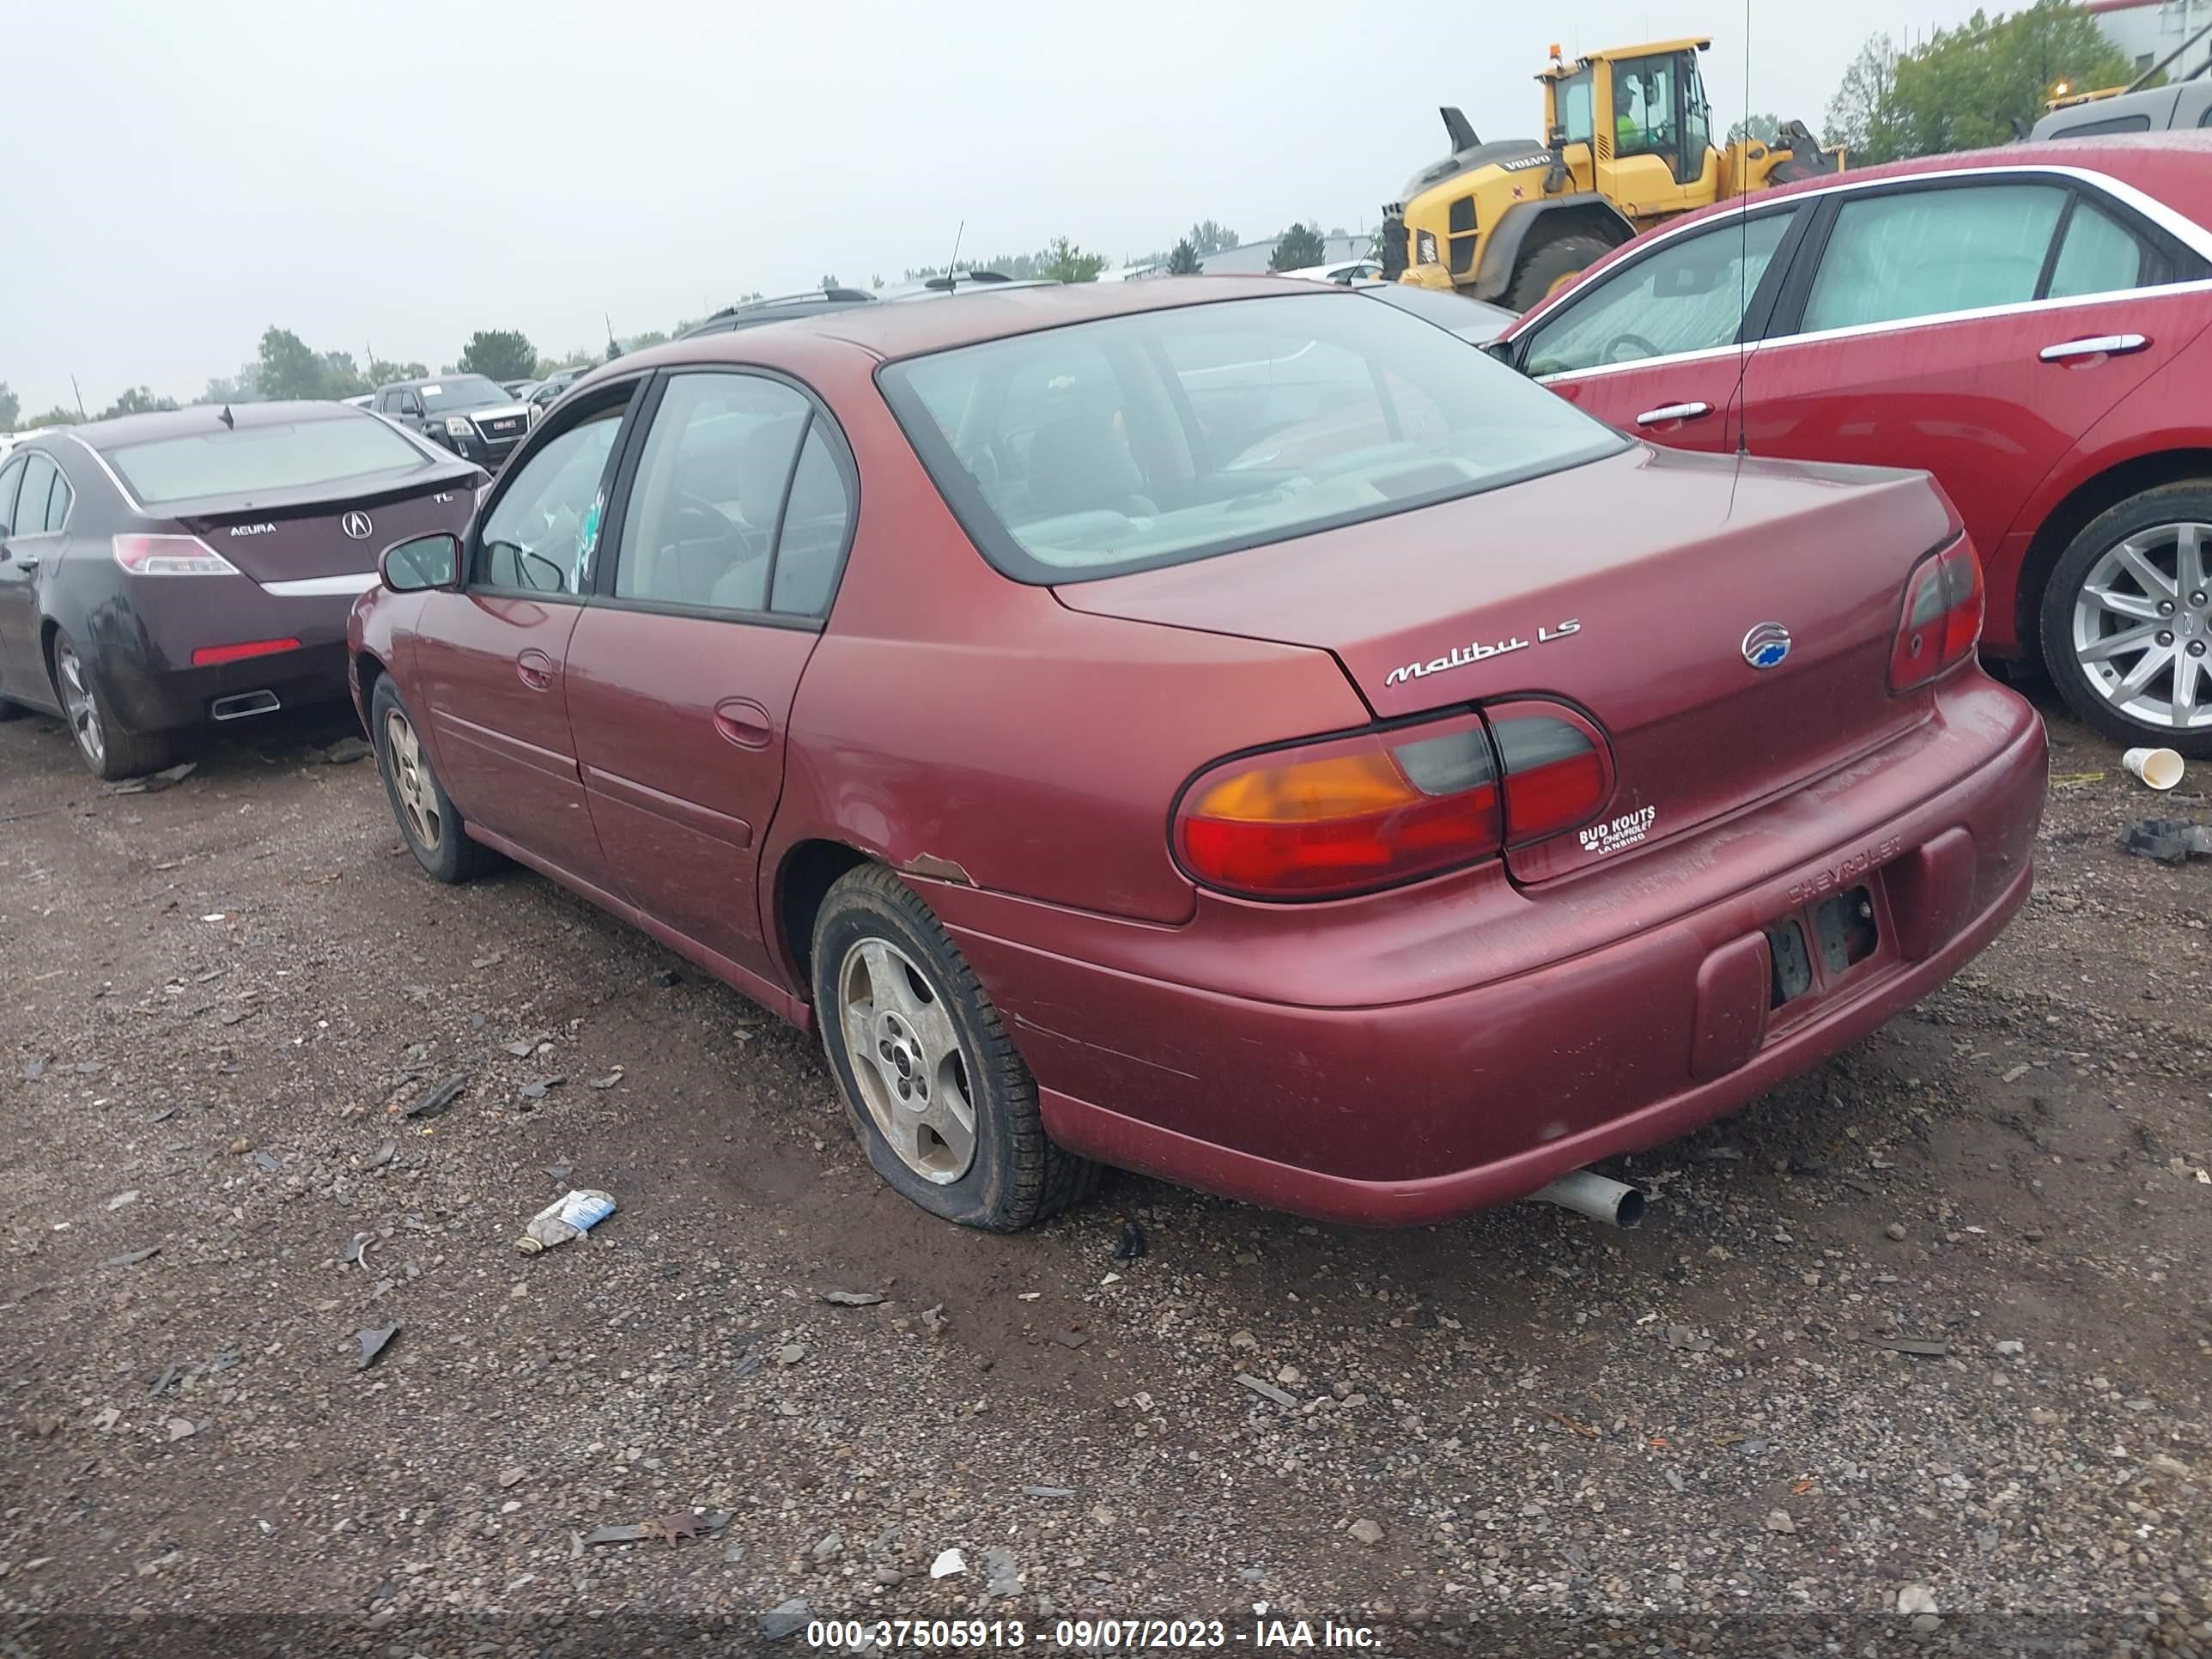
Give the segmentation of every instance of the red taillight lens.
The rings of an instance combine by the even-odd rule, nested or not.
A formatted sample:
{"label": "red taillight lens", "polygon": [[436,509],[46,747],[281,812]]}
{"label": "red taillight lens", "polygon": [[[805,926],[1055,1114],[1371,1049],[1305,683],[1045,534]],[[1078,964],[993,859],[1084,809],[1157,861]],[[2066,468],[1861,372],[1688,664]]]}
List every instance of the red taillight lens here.
{"label": "red taillight lens", "polygon": [[195,535],[116,535],[112,539],[113,557],[122,568],[134,575],[150,576],[180,575],[234,575],[240,574],[234,565]]}
{"label": "red taillight lens", "polygon": [[194,666],[216,665],[301,648],[297,639],[285,638],[198,647],[192,652],[191,661]]}
{"label": "red taillight lens", "polygon": [[1488,710],[1504,775],[1505,836],[1508,845],[1521,846],[1573,829],[1597,816],[1612,799],[1614,780],[1608,746],[1595,726],[1565,706],[1548,702],[1524,702],[1494,705]]}
{"label": "red taillight lens", "polygon": [[1971,545],[1963,537],[1946,550],[1924,560],[1908,576],[1899,626],[1893,644],[1888,678],[1892,690],[1899,693],[1924,685],[1966,659],[1977,645],[1983,621],[1984,590],[1980,564]]}
{"label": "red taillight lens", "polygon": [[1210,884],[1260,898],[1340,897],[1438,873],[1495,854],[1501,845],[1500,805],[1491,745],[1479,717],[1462,716],[1439,725],[1344,738],[1231,762],[1204,775],[1186,790],[1175,821],[1177,849],[1189,872]]}

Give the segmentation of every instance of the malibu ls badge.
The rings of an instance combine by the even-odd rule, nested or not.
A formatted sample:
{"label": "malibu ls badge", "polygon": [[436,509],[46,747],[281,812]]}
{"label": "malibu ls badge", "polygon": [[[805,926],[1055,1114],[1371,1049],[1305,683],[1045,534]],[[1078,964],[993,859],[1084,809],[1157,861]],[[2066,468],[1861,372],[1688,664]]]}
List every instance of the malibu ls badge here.
{"label": "malibu ls badge", "polygon": [[1384,681],[1386,687],[1437,672],[1463,667],[1536,644],[1553,642],[1577,633],[1581,626],[1578,619],[1569,619],[1547,627],[1539,627],[1534,641],[1515,635],[1491,645],[1474,641],[1463,647],[1455,647],[1446,655],[1429,661],[1407,664],[1391,672]]}

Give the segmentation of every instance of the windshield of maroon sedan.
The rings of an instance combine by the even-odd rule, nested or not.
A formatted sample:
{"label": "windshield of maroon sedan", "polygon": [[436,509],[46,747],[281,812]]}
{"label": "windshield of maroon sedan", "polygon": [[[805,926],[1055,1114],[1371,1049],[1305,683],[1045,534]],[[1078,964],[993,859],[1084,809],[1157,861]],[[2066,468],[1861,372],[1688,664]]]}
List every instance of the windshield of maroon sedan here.
{"label": "windshield of maroon sedan", "polygon": [[1005,574],[1031,582],[1080,580],[1212,555],[1401,512],[1583,463],[1619,451],[1625,439],[1438,326],[1358,295],[1319,294],[1210,303],[1102,319],[952,349],[886,366],[879,378],[902,424],[972,538]]}
{"label": "windshield of maroon sedan", "polygon": [[210,421],[209,431],[118,446],[103,453],[140,502],[149,507],[216,496],[246,496],[425,465],[423,451],[390,424],[374,417],[349,410],[327,417],[217,429]]}

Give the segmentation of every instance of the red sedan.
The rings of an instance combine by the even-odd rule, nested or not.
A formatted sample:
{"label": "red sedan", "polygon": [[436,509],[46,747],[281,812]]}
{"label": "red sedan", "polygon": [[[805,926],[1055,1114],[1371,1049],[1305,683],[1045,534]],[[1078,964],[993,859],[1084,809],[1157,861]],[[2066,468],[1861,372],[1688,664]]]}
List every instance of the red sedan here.
{"label": "red sedan", "polygon": [[1676,447],[1929,469],[1954,499],[1986,565],[1989,608],[1983,648],[1996,658],[2041,665],[2082,717],[2120,740],[2212,755],[2212,131],[2026,145],[1915,161],[1796,185],[1680,221],[1631,242],[1511,330],[1502,353],[1560,395],[1614,424]]}
{"label": "red sedan", "polygon": [[2040,721],[1974,664],[1982,580],[1955,513],[1923,476],[1682,456],[1623,437],[1430,323],[1354,293],[1261,278],[981,293],[931,306],[878,307],[670,344],[599,371],[552,408],[486,496],[468,533],[397,544],[352,618],[356,690],[405,839],[430,875],[457,880],[505,854],[572,887],[822,1039],[860,1138],[887,1182],[940,1217],[993,1229],[1023,1226],[1079,1195],[1101,1161],[1327,1218],[1419,1223],[1521,1197],[1589,1161],[1678,1136],[1813,1065],[1940,983],[1988,943],[2027,896],[2045,765]]}

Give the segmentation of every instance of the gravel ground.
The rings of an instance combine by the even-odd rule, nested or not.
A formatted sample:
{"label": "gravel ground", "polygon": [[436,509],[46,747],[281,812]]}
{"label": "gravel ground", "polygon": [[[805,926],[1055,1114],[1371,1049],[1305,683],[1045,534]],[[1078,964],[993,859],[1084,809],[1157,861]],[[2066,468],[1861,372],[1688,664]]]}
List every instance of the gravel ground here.
{"label": "gravel ground", "polygon": [[[1967,975],[1835,1062],[1699,1136],[1632,1161],[1653,1214],[1630,1235],[1529,1206],[1412,1233],[1337,1230],[1123,1176],[1077,1214],[1011,1239],[949,1231],[891,1197],[857,1155],[816,1048],[677,958],[531,874],[437,889],[402,854],[370,765],[322,758],[345,725],[294,726],[214,750],[173,789],[117,794],[87,781],[53,722],[0,726],[0,931],[14,987],[0,1075],[1,1653],[45,1653],[94,1632],[162,1632],[170,1616],[314,1613],[313,1647],[428,1652],[464,1628],[484,1651],[545,1648],[546,1615],[660,1615],[593,1629],[634,1653],[648,1631],[765,1643],[777,1607],[827,1618],[1020,1618],[1045,1649],[1056,1619],[1224,1616],[1229,1647],[1253,1646],[1270,1619],[1352,1620],[1390,1651],[1808,1652],[1924,1629],[1917,1649],[2212,1652],[2212,1022],[2206,1018],[2212,868],[2157,866],[2116,850],[2117,824],[2159,805],[2118,770],[2117,750],[2053,714],[2055,782],[2035,902]],[[621,1212],[585,1242],[526,1260],[513,1241],[566,1183],[612,1191]],[[395,1115],[457,1073],[468,1086],[441,1116]],[[672,1537],[592,1541],[666,1516]],[[366,1370],[359,1332],[398,1328]]]}

